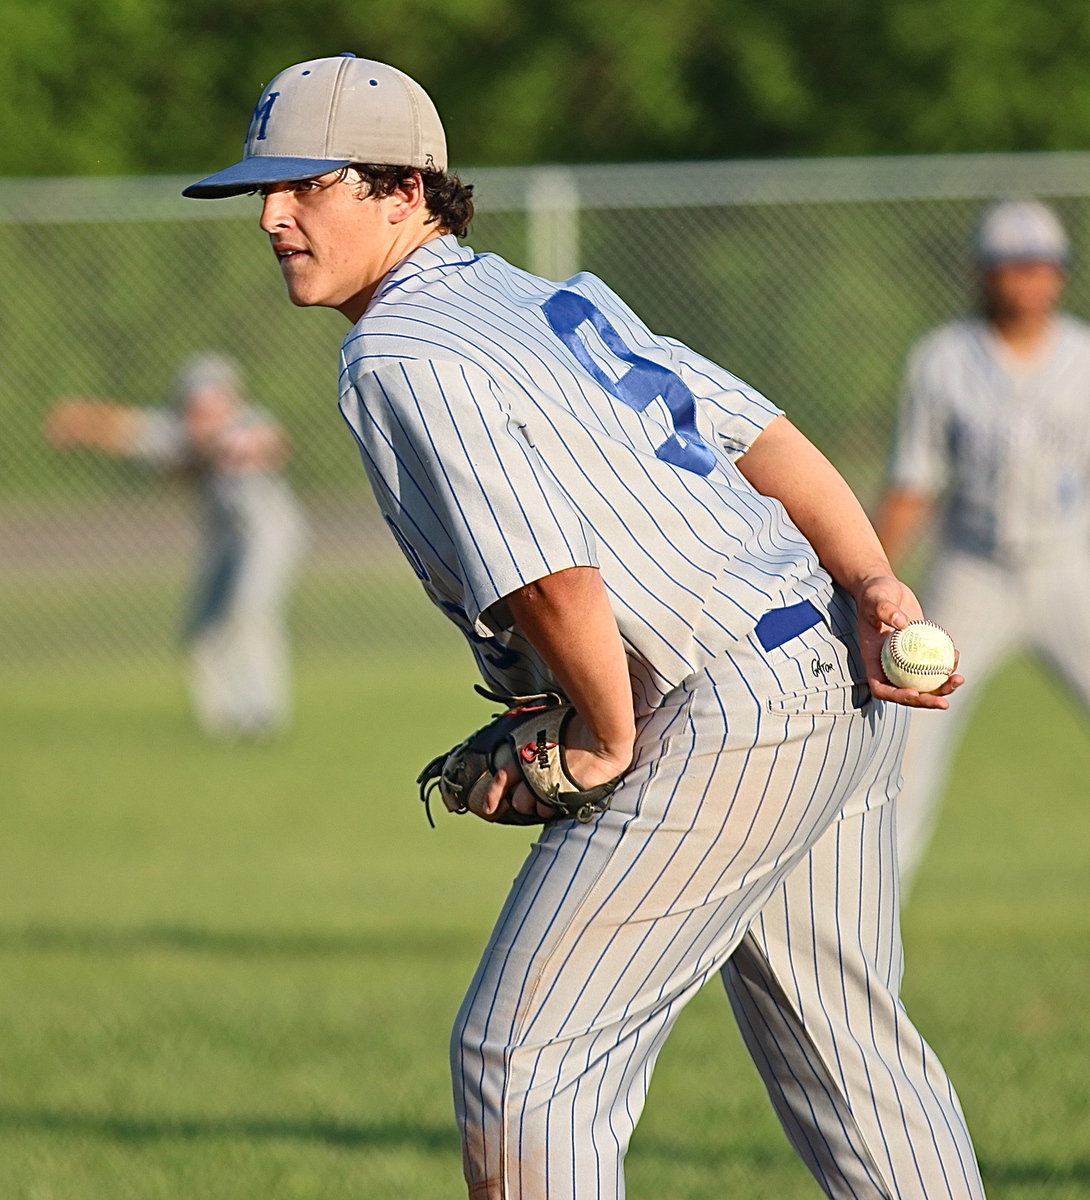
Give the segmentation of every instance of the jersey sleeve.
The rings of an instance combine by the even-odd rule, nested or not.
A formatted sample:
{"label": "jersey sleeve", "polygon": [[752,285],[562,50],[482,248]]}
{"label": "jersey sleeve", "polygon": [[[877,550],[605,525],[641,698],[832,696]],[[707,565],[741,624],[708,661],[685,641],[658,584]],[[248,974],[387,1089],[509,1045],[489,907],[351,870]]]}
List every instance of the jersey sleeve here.
{"label": "jersey sleeve", "polygon": [[165,409],[152,408],[143,411],[129,450],[129,456],[142,464],[161,470],[174,470],[185,466],[189,462],[190,452],[182,421],[173,413]]}
{"label": "jersey sleeve", "polygon": [[931,339],[926,339],[911,350],[908,356],[901,388],[898,422],[895,433],[889,473],[891,485],[933,495],[939,493],[946,484],[948,471],[946,422],[937,375],[939,368]]}
{"label": "jersey sleeve", "polygon": [[[687,371],[689,386],[700,399],[703,412],[713,429],[720,446],[731,459],[735,460],[745,454],[768,425],[784,412],[758,391],[723,369],[717,367],[714,372],[697,365],[690,364]],[[712,386],[703,396],[697,389],[705,386],[705,381]],[[703,360],[710,369],[716,365]]]}
{"label": "jersey sleeve", "polygon": [[446,569],[461,581],[464,613],[482,635],[490,635],[506,625],[505,607],[496,603],[525,584],[570,567],[598,565],[593,534],[540,459],[525,424],[518,420],[489,376],[476,365],[456,360],[410,360],[390,363],[353,378],[344,414],[355,432],[374,484],[395,509],[397,529],[410,546],[401,548],[419,563],[441,558]]}

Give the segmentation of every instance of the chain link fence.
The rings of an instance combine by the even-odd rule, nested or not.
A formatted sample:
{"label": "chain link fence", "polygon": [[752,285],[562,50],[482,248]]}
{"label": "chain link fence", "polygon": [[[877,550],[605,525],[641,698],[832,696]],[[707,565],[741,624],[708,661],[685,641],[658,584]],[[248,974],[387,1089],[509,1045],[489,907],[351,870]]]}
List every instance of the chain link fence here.
{"label": "chain link fence", "polygon": [[[13,280],[0,294],[2,465],[0,476],[0,659],[28,661],[61,655],[168,652],[196,545],[192,497],[184,479],[166,478],[86,452],[58,455],[42,438],[42,419],[59,396],[103,396],[136,405],[162,405],[178,363],[199,349],[223,350],[240,360],[251,396],[284,424],[295,447],[289,475],[310,517],[310,549],[293,608],[298,649],[331,650],[385,637],[391,604],[411,606],[423,645],[448,635],[424,604],[375,514],[355,449],[336,412],[337,348],[347,326],[335,312],[292,309],[261,231],[255,196],[209,203],[182,199],[183,178],[0,180],[0,243]],[[1090,234],[1090,154],[1029,155],[684,164],[467,171],[480,203],[470,242],[555,279],[585,268],[604,277],[654,329],[684,340],[770,395],[833,458],[867,501],[874,499],[886,458],[903,351],[922,330],[973,302],[968,237],[981,202],[997,196],[1047,196],[1062,213],[1078,257]],[[1075,272],[1068,300],[1073,311],[1090,313],[1090,274]]]}
{"label": "chain link fence", "polygon": [[[183,178],[0,181],[0,247],[11,279],[0,292],[0,662],[26,681],[38,668],[124,661],[159,684],[177,648],[187,589],[199,549],[197,502],[190,481],[84,451],[59,454],[43,437],[43,421],[58,398],[79,394],[141,406],[165,405],[178,364],[200,349],[227,352],[241,363],[250,397],[283,424],[295,449],[286,471],[307,515],[310,541],[289,616],[297,660],[315,664],[314,679],[333,656],[361,657],[397,642],[402,686],[434,680],[434,655],[458,639],[429,605],[377,515],[353,442],[337,413],[338,346],[348,326],[336,312],[291,307],[258,221],[254,196],[209,203],[182,199]],[[654,329],[686,341],[769,395],[827,452],[870,505],[882,486],[904,353],[916,336],[974,302],[969,237],[982,203],[996,197],[1042,197],[1052,202],[1065,222],[1076,256],[1067,307],[1090,317],[1090,272],[1079,268],[1090,244],[1090,154],[650,165],[466,171],[480,202],[470,242],[554,279],[585,269],[604,277]],[[914,1000],[922,1028],[946,1024],[942,1055],[973,1104],[989,1177],[1009,1197],[1085,1195],[1086,1084],[1076,1073],[1086,1036],[1077,1001],[1086,955],[1073,901],[1056,899],[1063,875],[1050,893],[1038,877],[1002,882],[1010,913],[981,924],[965,946],[963,927],[946,929],[938,904],[963,886],[959,876],[923,914],[932,933],[914,952],[925,977],[945,982]],[[1038,951],[1006,976],[1004,918]],[[1007,831],[985,777],[972,788],[995,842]],[[164,767],[149,759],[109,769],[145,772],[154,797]],[[1057,819],[1041,821],[1037,863],[1052,858]],[[743,1195],[769,1195],[761,1155]],[[262,793],[246,760],[238,805]],[[353,800],[367,785],[346,768],[343,792]],[[171,803],[188,813],[190,783],[181,778]],[[955,841],[974,846],[982,835],[967,818]],[[1006,787],[1012,808],[1033,790],[1031,781]],[[56,836],[65,847],[87,834],[82,823]],[[26,787],[27,822],[37,822],[37,793]],[[391,902],[380,874],[371,906]],[[112,844],[93,871],[115,870]],[[435,1028],[431,1010],[414,1019],[414,1028]],[[688,1095],[688,1067],[679,1068],[678,1094]],[[298,812],[320,808],[303,788]],[[1043,948],[1038,927],[1060,931]],[[1063,943],[1071,954],[1045,957]]]}

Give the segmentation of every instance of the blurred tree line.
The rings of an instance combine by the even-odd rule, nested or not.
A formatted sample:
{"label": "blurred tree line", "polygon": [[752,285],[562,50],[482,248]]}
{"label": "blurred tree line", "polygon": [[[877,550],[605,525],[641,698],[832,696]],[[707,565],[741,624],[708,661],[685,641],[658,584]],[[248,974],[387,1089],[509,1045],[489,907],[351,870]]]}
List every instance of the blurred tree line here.
{"label": "blurred tree line", "polygon": [[9,176],[204,172],[236,156],[260,87],[289,62],[349,51],[395,63],[425,83],[445,118],[454,162],[464,165],[820,155],[1074,149],[1085,146],[1090,125],[1090,90],[1083,84],[1090,43],[1090,5],[1081,0],[707,0],[404,0],[397,4],[332,0],[0,0],[4,36],[0,44],[0,172]]}

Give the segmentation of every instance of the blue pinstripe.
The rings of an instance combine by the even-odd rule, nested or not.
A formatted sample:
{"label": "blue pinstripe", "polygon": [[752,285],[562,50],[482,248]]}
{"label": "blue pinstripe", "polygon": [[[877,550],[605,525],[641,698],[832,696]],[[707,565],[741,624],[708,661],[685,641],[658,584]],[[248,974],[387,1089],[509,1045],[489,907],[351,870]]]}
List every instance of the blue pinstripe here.
{"label": "blue pinstripe", "polygon": [[[942,1071],[896,1004],[900,973],[889,802],[896,789],[904,714],[859,701],[853,614],[779,504],[751,489],[733,462],[780,411],[734,377],[671,339],[657,337],[601,282],[587,275],[566,281],[565,341],[551,331],[544,307],[560,288],[442,238],[427,245],[394,270],[342,350],[341,403],[384,515],[423,567],[428,594],[462,628],[489,683],[516,692],[552,685],[546,666],[496,602],[522,584],[577,564],[599,567],[629,656],[639,731],[635,761],[607,812],[594,823],[547,826],[516,879],[462,1007],[450,1047],[470,1195],[481,1200],[621,1200],[624,1160],[658,1052],[687,1000],[718,971],[787,1134],[829,1196],[867,1200],[981,1200],[960,1110]],[[805,629],[789,614],[753,629],[767,613],[811,601],[822,619]],[[854,862],[840,856],[841,839],[859,849]],[[713,449],[711,458],[691,452],[697,441]]]}
{"label": "blue pinstripe", "polygon": [[[470,362],[481,375],[471,376],[447,425],[466,431],[469,412],[485,400],[477,378],[502,395],[514,422],[531,421],[536,442],[547,436],[549,452],[540,456],[536,478],[520,470],[521,494],[548,481],[551,496],[540,507],[543,516],[562,494],[600,535],[604,517],[610,529],[631,529],[630,555],[605,538],[614,559],[599,564],[622,610],[622,631],[646,671],[640,683],[651,704],[693,670],[693,655],[683,650],[684,631],[699,617],[715,579],[728,568],[753,595],[750,610],[762,610],[783,593],[807,594],[817,568],[810,551],[780,514],[768,521],[779,506],[745,487],[729,459],[778,411],[739,382],[673,342],[654,338],[601,283],[584,276],[577,285],[600,306],[631,347],[651,361],[670,366],[705,389],[701,409],[724,424],[711,435],[725,447],[716,451],[720,465],[703,492],[667,483],[666,465],[653,454],[662,437],[659,425],[639,425],[640,416],[612,399],[551,334],[539,307],[551,288],[498,262],[446,247],[413,256],[345,342],[342,410],[370,452],[364,457],[388,516],[398,528],[420,526],[421,514],[396,511],[414,504],[411,488],[400,492],[393,460],[387,470],[380,460],[390,452],[375,424],[372,392],[391,402],[394,363],[402,373],[415,370],[413,363]],[[474,461],[483,450],[489,464],[502,464],[493,423],[484,442],[480,433],[465,448]],[[477,617],[467,597],[441,596]],[[661,619],[647,619],[648,600],[665,607]],[[456,578],[451,564],[436,564],[435,577]],[[518,303],[519,326],[512,331],[508,306]],[[608,454],[587,437],[587,430],[608,441]],[[541,669],[519,664],[520,678]],[[776,526],[774,540],[754,535]],[[434,550],[435,536],[422,538]]]}
{"label": "blue pinstripe", "polygon": [[[638,795],[624,802],[594,831],[553,830],[544,839],[554,853],[535,881],[536,903],[525,904],[522,921],[533,922],[536,908],[547,898],[551,916],[544,929],[521,927],[538,945],[550,940],[558,914],[566,913],[573,882],[594,890],[585,873],[586,856],[612,826],[609,866],[609,888],[579,918],[580,930],[602,929],[606,936],[595,940],[598,967],[588,975],[580,966],[572,980],[565,973],[575,961],[569,951],[550,968],[548,987],[527,990],[540,976],[531,956],[513,977],[490,978],[486,962],[476,984],[489,999],[488,1018],[470,1052],[456,1035],[455,1056],[491,1053],[486,1029],[506,1020],[502,1013],[526,1013],[507,1034],[509,1049],[504,1052],[509,1090],[513,1074],[527,1081],[517,1092],[507,1090],[505,1104],[510,1113],[509,1135],[514,1149],[507,1164],[507,1184],[483,1186],[479,1195],[611,1197],[622,1195],[619,1161],[640,1108],[653,1057],[678,1011],[704,980],[719,967],[746,933],[757,937],[774,906],[765,897],[774,893],[777,878],[793,878],[806,868],[791,867],[822,832],[822,816],[799,802],[789,823],[774,797],[785,791],[799,793],[794,783],[783,782],[768,794],[766,781],[777,774],[776,761],[796,747],[785,767],[793,781],[805,761],[812,767],[811,776],[830,780],[856,763],[852,782],[826,784],[825,795],[846,801],[842,818],[832,827],[834,839],[848,823],[875,820],[888,824],[889,773],[895,770],[904,720],[899,712],[886,721],[887,730],[875,741],[872,718],[845,707],[833,723],[849,722],[856,731],[841,739],[837,756],[822,771],[822,756],[833,748],[814,728],[818,717],[803,717],[802,729],[783,730],[783,719],[770,724],[759,714],[766,706],[750,684],[753,715],[746,723],[769,726],[753,743],[770,747],[750,763],[751,752],[741,747],[721,755],[711,751],[706,720],[688,717],[688,751],[650,788],[650,780],[637,780]],[[786,1072],[804,1092],[801,1109],[810,1113],[793,1131],[790,1124],[800,1116],[781,1096],[778,1104],[787,1129],[830,1196],[978,1197],[979,1181],[965,1173],[951,1145],[966,1139],[962,1127],[935,1137],[935,1148],[914,1145],[907,1133],[892,1148],[882,1136],[892,1120],[909,1129],[896,1110],[874,1107],[878,1117],[863,1122],[870,1132],[861,1131],[839,1097],[854,1094],[856,1103],[870,1098],[848,1085],[847,1065],[834,1056],[836,1077],[841,1081],[834,1091],[805,1039],[789,1031],[777,1045]],[[698,892],[723,918],[709,922],[687,920],[670,936],[656,919],[644,920],[642,909],[670,870],[670,856],[655,848],[663,828],[679,828],[670,814],[686,791],[686,832],[691,836],[711,804],[723,806],[703,852],[692,857],[673,891],[685,895],[719,851],[714,871]],[[887,1105],[891,1087],[877,1084],[877,1070],[918,1110],[936,1105],[935,1088],[922,1082],[931,1073],[952,1112],[936,1116],[935,1128],[953,1126],[956,1108],[939,1066],[929,1057],[923,1077],[916,1065],[900,1062],[887,1035],[864,1026],[852,1037],[850,1023],[842,1035]],[[728,694],[737,712],[739,693],[731,671],[750,661],[744,655],[735,668],[728,649],[709,700],[722,712]],[[737,823],[733,809],[743,802],[754,804],[752,819],[771,803],[771,825],[755,847]],[[733,799],[690,756],[699,749],[702,762],[742,759],[731,772]],[[657,790],[661,812],[650,818],[657,832],[644,833],[629,852],[623,848],[641,819],[642,801]],[[775,1080],[772,1048],[754,1030],[751,1016],[749,1036],[766,1079]],[[870,741],[873,778],[864,795],[852,798],[860,778],[858,765],[863,738]],[[816,973],[819,956],[815,942],[806,953],[797,945],[789,957],[799,972]],[[807,650],[805,646],[777,668],[788,688],[795,686]],[[819,986],[812,1019],[832,1029],[833,998]],[[542,1086],[554,1090],[539,1118],[537,1107],[523,1111],[523,1098]],[[580,848],[580,871],[564,871],[561,856],[573,839]],[[869,887],[858,864],[842,863],[836,868],[862,890]],[[904,1175],[918,1154],[926,1160],[925,1183],[918,1185]],[[627,922],[608,910],[619,890],[629,891]],[[730,898],[749,891],[756,920],[751,924]],[[758,862],[779,863],[772,877],[763,880],[752,868]],[[572,1150],[567,1139],[574,1111],[583,1115]],[[477,1002],[471,991],[461,1021],[473,1024]],[[883,932],[885,960],[892,966],[893,929]],[[595,1115],[605,1106],[602,1133],[592,1136]],[[547,1184],[539,1176],[542,1153],[551,1166]],[[558,1104],[564,1136],[547,1114]],[[952,1153],[959,1177],[955,1179],[943,1165]],[[722,858],[723,842],[737,842],[735,854]],[[883,1010],[874,992],[865,1011]],[[812,881],[807,881],[807,909],[815,902]],[[707,686],[696,681],[688,694],[698,697]],[[811,910],[797,926],[806,930],[815,916]],[[725,720],[717,739],[722,746],[729,736]],[[521,883],[516,885],[510,902],[519,907]],[[774,837],[780,849],[770,854],[763,849]],[[840,1007],[848,1014],[848,991],[844,988]],[[646,993],[646,1012],[632,1002]],[[687,843],[678,829],[675,853]],[[619,973],[612,970],[613,961],[626,964]],[[650,875],[642,868],[645,861],[656,868]],[[888,876],[871,871],[876,883]],[[834,1159],[844,1160],[841,1169],[834,1171]],[[726,878],[733,873],[741,892]],[[893,910],[887,886],[886,910]],[[842,957],[849,948],[838,940]],[[466,1124],[472,1143],[472,1119]],[[867,1002],[862,992],[854,1002]],[[891,871],[892,857],[883,866]]]}

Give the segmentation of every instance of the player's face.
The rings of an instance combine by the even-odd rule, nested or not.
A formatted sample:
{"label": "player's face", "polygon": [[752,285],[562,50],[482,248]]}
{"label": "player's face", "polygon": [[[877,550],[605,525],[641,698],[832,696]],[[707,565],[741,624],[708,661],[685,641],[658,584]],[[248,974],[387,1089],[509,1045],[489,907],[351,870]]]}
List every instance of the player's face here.
{"label": "player's face", "polygon": [[261,227],[268,234],[293,303],[300,306],[323,306],[337,309],[354,322],[362,315],[379,281],[404,254],[399,241],[402,224],[389,218],[399,202],[398,195],[376,198],[364,196],[358,178],[338,171],[307,181],[270,185],[263,189],[264,199]]}
{"label": "player's face", "polygon": [[238,396],[232,388],[220,386],[207,386],[189,395],[185,405],[183,419],[186,433],[194,444],[202,446],[213,440],[235,421],[238,413]]}
{"label": "player's face", "polygon": [[1054,311],[1060,301],[1065,281],[1064,271],[1052,262],[1012,262],[999,265],[987,274],[987,287],[994,306],[1000,315],[1015,318],[1042,318]]}

